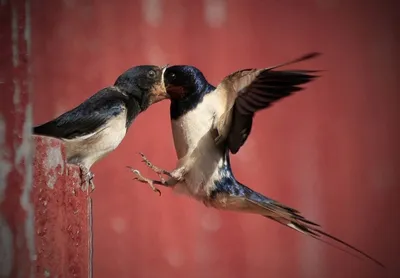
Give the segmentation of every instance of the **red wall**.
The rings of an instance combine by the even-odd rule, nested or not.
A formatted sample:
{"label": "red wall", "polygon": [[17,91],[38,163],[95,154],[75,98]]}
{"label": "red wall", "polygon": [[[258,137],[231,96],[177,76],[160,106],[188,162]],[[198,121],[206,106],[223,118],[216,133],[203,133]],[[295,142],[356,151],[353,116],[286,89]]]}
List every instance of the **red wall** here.
{"label": "red wall", "polygon": [[[325,56],[299,66],[326,70],[321,79],[311,84],[307,90],[257,115],[252,135],[240,153],[232,158],[236,176],[245,184],[302,211],[305,215],[322,224],[326,230],[372,254],[389,266],[385,271],[257,216],[216,211],[164,189],[160,198],[145,185],[132,181],[132,176],[124,166],[129,165],[140,168],[144,174],[151,174],[141,162],[137,152],[142,151],[158,165],[171,169],[176,164],[169,122],[169,102],[157,104],[139,117],[118,149],[94,167],[96,190],[93,194],[94,216],[94,277],[144,277],[278,277],[337,278],[356,277],[395,277],[400,271],[399,207],[397,201],[400,195],[399,154],[399,81],[399,36],[398,1],[332,0],[241,1],[237,0],[191,1],[178,0],[126,1],[79,1],[43,0],[32,2],[32,47],[34,95],[34,121],[37,125],[73,107],[100,89],[111,84],[122,71],[137,64],[193,64],[200,68],[214,85],[227,74],[240,68],[269,66],[311,51],[322,51]],[[207,4],[210,11],[208,19],[205,15]]]}

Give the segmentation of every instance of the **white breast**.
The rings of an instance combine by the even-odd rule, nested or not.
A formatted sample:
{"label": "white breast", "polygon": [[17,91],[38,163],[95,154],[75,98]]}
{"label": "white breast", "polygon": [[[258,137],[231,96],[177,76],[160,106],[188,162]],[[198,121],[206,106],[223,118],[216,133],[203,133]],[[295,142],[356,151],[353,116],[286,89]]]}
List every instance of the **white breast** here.
{"label": "white breast", "polygon": [[206,95],[201,103],[197,107],[178,119],[172,121],[172,126],[175,148],[179,159],[177,167],[193,163],[185,177],[185,182],[178,185],[176,189],[200,198],[208,194],[213,187],[213,182],[218,176],[218,164],[222,162],[222,153],[217,149],[211,132],[214,125],[214,119],[220,115],[219,107],[221,107],[219,100],[216,94],[211,93]]}
{"label": "white breast", "polygon": [[125,108],[122,113],[108,121],[108,123],[101,129],[84,137],[69,140],[65,139],[68,163],[75,163],[79,162],[86,166],[89,169],[96,162],[107,155],[107,154],[116,149],[123,139],[126,133],[126,118],[127,114]]}

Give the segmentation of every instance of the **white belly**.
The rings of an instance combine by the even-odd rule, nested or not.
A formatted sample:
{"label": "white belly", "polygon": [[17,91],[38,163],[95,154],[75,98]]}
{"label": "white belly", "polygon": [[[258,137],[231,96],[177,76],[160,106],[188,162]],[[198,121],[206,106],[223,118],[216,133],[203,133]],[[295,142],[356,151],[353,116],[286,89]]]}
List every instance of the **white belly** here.
{"label": "white belly", "polygon": [[214,187],[214,180],[218,178],[218,164],[222,163],[222,153],[216,147],[212,133],[213,125],[217,102],[214,95],[210,94],[205,96],[203,102],[199,104],[196,108],[178,119],[172,121],[172,126],[175,148],[179,159],[177,167],[184,165],[191,165],[185,177],[185,181],[176,186],[177,190],[200,198],[209,194]]}
{"label": "white belly", "polygon": [[64,140],[66,146],[67,158],[69,163],[81,163],[89,169],[96,162],[104,157],[109,153],[117,148],[122,141],[126,133],[126,111],[113,118],[101,129],[92,134],[79,138],[69,140],[67,139]]}

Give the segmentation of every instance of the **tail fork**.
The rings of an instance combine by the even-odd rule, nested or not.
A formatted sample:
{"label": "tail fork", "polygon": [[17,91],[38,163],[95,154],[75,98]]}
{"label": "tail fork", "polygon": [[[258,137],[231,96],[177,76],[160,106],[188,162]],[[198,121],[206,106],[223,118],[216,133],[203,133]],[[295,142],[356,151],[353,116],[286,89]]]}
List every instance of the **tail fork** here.
{"label": "tail fork", "polygon": [[251,213],[261,215],[275,221],[292,229],[326,243],[342,251],[355,256],[355,255],[344,249],[327,241],[322,237],[328,238],[362,255],[385,269],[385,266],[380,262],[366,253],[336,237],[333,236],[319,229],[320,225],[310,221],[301,215],[300,212],[292,208],[286,206],[274,200],[268,198],[256,192],[245,186],[240,184],[242,188],[241,193],[238,195],[231,193],[221,192],[214,195],[211,201],[208,201],[206,205],[210,205],[218,209],[219,209]]}

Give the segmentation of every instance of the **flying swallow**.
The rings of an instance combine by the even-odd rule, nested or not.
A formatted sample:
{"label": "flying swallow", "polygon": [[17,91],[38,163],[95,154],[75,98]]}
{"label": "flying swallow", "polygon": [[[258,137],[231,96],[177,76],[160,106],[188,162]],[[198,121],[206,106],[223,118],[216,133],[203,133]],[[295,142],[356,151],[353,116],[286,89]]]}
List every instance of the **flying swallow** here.
{"label": "flying swallow", "polygon": [[159,67],[151,65],[144,65],[135,67],[129,69],[118,77],[113,86],[107,87],[98,92],[73,109],[48,122],[33,128],[33,134],[38,135],[50,136],[61,139],[65,143],[67,159],[68,163],[74,164],[80,166],[82,177],[82,190],[87,190],[87,182],[94,188],[92,180],[94,176],[90,169],[94,163],[103,158],[120,144],[129,128],[136,117],[151,105],[160,101],[168,97],[163,80],[163,73],[167,66],[163,67]]}
{"label": "flying swallow", "polygon": [[[174,191],[183,192],[208,206],[218,209],[258,214],[317,239],[324,241],[324,237],[329,238],[363,255],[381,266],[382,264],[364,252],[337,238],[321,230],[318,224],[312,222],[301,215],[299,211],[258,193],[241,183],[235,178],[231,168],[229,153],[236,154],[246,141],[251,131],[254,114],[258,111],[269,107],[277,101],[303,89],[301,85],[306,84],[316,78],[315,71],[299,70],[276,70],[281,66],[317,57],[318,53],[311,53],[295,60],[272,67],[261,69],[248,69],[237,71],[224,78],[217,88],[209,84],[204,76],[197,68],[190,66],[171,66],[164,72],[164,82],[171,99],[170,112],[175,147],[178,159],[176,170],[169,172],[155,166],[142,154],[143,161],[159,175],[162,180],[156,181],[145,178],[138,171],[131,168],[139,181],[147,183],[156,191],[160,193],[153,185],[157,184],[172,187]],[[163,174],[171,177],[166,181],[161,178]]]}

